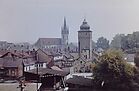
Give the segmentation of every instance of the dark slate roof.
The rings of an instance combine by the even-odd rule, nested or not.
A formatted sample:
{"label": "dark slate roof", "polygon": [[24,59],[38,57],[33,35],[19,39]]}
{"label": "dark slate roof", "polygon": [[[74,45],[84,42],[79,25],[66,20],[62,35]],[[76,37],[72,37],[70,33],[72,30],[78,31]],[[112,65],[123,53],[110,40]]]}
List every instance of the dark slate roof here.
{"label": "dark slate roof", "polygon": [[23,62],[25,66],[28,65],[35,64],[35,61],[33,59],[29,58],[25,59],[23,59]]}
{"label": "dark slate roof", "polygon": [[90,28],[90,27],[87,22],[85,18],[81,26],[80,27],[81,30],[89,30]]}
{"label": "dark slate roof", "polygon": [[61,45],[61,38],[39,38],[36,44],[37,45]]}
{"label": "dark slate roof", "polygon": [[[41,75],[49,74],[54,75],[60,76],[64,76],[68,75],[68,73],[63,71],[55,70],[47,68],[38,68],[38,74]],[[29,71],[28,72],[32,73],[37,74],[37,70],[35,69]]]}
{"label": "dark slate roof", "polygon": [[68,78],[70,79],[66,80],[66,83],[78,85],[85,86],[91,86],[92,82],[92,79],[81,77],[83,76],[75,76],[72,78]]}

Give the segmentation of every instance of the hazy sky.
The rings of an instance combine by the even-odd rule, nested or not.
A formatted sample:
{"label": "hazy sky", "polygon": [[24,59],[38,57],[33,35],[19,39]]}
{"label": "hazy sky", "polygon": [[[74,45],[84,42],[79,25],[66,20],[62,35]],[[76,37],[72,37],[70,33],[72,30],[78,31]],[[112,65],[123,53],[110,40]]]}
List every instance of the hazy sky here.
{"label": "hazy sky", "polygon": [[66,16],[68,25],[70,30],[70,34],[69,39],[71,41],[77,42],[77,32],[85,16],[93,32],[93,40],[96,41],[98,37],[103,36],[111,40],[114,35],[118,33],[131,33],[135,31],[139,30],[139,0],[0,0],[0,40],[6,40],[9,42],[29,42],[34,43],[38,38],[43,37],[61,37],[61,27],[63,23],[63,17]]}

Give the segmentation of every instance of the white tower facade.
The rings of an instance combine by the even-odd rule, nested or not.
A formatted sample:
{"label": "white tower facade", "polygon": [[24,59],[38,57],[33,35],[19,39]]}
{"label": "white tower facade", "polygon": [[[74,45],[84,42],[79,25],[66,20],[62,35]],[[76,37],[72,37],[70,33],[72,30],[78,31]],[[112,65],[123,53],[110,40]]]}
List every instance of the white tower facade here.
{"label": "white tower facade", "polygon": [[78,32],[78,42],[79,54],[80,58],[81,56],[84,57],[84,58],[89,60],[92,59],[92,30],[91,32],[90,27],[87,23],[85,19],[84,20],[81,26],[80,25],[80,30]]}
{"label": "white tower facade", "polygon": [[68,44],[69,36],[69,29],[66,24],[66,18],[64,18],[64,24],[62,28],[61,29],[61,36],[62,40],[61,43],[62,41],[62,46],[64,49],[67,48]]}

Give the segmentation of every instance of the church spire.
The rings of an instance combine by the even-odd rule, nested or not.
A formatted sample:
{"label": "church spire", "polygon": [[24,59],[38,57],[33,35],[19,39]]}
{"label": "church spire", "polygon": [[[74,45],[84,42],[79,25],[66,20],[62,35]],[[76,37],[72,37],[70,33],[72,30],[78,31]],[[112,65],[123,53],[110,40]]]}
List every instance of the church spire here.
{"label": "church spire", "polygon": [[66,25],[66,18],[64,16],[64,30],[67,26]]}
{"label": "church spire", "polygon": [[68,46],[68,40],[69,34],[69,30],[66,23],[66,18],[64,16],[64,24],[61,29],[61,36],[62,42],[61,42],[63,46],[62,45],[63,49],[64,49],[68,47],[67,44]]}

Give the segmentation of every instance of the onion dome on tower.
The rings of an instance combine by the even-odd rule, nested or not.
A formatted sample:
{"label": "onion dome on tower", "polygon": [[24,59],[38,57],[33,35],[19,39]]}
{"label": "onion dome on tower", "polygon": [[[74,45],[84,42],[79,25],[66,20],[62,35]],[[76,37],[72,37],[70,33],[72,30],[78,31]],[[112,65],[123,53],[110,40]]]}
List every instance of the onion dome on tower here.
{"label": "onion dome on tower", "polygon": [[84,19],[84,20],[81,26],[80,25],[80,30],[90,30],[90,26],[88,25],[86,19]]}

